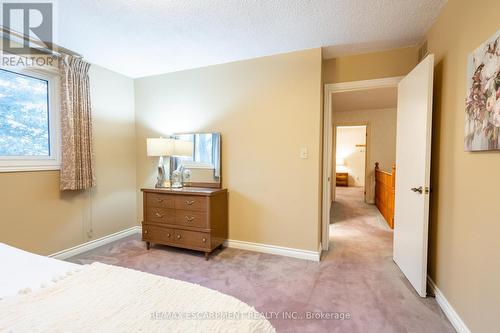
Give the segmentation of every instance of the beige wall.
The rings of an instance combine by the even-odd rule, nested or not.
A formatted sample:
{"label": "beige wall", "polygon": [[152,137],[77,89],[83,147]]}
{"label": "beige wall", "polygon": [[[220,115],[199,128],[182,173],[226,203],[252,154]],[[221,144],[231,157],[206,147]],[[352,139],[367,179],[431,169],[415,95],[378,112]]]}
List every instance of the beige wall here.
{"label": "beige wall", "polygon": [[97,185],[92,191],[82,192],[70,192],[60,193],[59,188],[59,171],[6,173],[0,173],[0,241],[37,253],[47,255],[135,225],[136,207],[135,133],[134,120],[134,95],[133,80],[96,66],[92,66],[90,74],[91,80],[91,94],[93,111]]}
{"label": "beige wall", "polygon": [[[319,49],[309,50],[196,69],[135,80],[137,135],[137,177],[139,186],[153,186],[157,159],[146,157],[145,143],[147,138],[175,132],[208,131],[222,132],[222,168],[223,186],[229,188],[229,238],[233,239],[316,251],[318,247],[320,190],[320,157],[321,53]],[[299,159],[300,147],[308,147],[309,159]],[[141,196],[138,197],[138,219],[142,221]]]}
{"label": "beige wall", "polygon": [[340,126],[336,128],[336,160],[342,159],[343,165],[337,165],[337,172],[348,172],[348,185],[354,187],[363,187],[365,183],[365,169],[366,167],[365,160],[366,151],[364,147],[357,146],[366,144],[366,126]]}
{"label": "beige wall", "polygon": [[368,149],[367,154],[366,193],[366,201],[369,203],[374,203],[375,182],[374,167],[376,162],[380,162],[380,169],[391,172],[392,163],[395,163],[396,149],[396,109],[383,109],[381,110],[336,111],[332,112],[332,119],[334,126],[339,125],[358,125],[367,124],[368,128],[367,133],[367,141]]}
{"label": "beige wall", "polygon": [[496,0],[471,1],[465,0],[453,0],[448,2],[438,20],[427,34],[429,51],[436,55],[434,98],[434,120],[432,167],[432,182],[430,236],[430,275],[463,320],[473,332],[491,332],[498,331],[500,308],[500,216],[498,212],[500,176],[500,152],[488,152],[470,153],[464,152],[464,109],[467,55],[500,28],[500,2]]}
{"label": "beige wall", "polygon": [[416,66],[418,58],[418,47],[411,47],[398,49],[357,55],[347,56],[331,59],[327,59],[323,61],[323,83],[334,83],[376,79],[388,77],[392,77],[403,76],[407,74]]}

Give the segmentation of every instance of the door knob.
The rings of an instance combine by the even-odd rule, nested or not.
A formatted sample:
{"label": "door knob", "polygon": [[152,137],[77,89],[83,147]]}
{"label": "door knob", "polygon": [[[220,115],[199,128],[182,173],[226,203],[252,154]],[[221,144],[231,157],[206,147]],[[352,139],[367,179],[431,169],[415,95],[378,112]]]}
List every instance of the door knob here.
{"label": "door knob", "polygon": [[421,185],[420,187],[416,188],[411,188],[412,191],[417,193],[417,192],[421,194],[423,193],[423,189]]}

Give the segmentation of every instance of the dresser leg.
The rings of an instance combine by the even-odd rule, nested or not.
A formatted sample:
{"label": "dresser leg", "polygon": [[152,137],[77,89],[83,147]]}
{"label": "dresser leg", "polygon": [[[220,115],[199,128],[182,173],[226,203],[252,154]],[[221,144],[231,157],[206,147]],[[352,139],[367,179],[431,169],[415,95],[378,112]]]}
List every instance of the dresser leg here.
{"label": "dresser leg", "polygon": [[147,251],[148,250],[150,250],[150,242],[146,242]]}
{"label": "dresser leg", "polygon": [[209,252],[205,252],[205,260],[208,261],[209,259],[210,252],[209,254]]}

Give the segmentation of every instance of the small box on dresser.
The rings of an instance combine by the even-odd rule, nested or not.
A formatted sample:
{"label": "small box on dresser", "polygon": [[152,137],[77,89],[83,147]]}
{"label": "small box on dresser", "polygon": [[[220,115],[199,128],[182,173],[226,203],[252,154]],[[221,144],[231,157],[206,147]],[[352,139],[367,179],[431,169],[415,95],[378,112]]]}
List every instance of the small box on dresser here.
{"label": "small box on dresser", "polygon": [[142,190],[144,212],[142,226],[142,240],[146,242],[148,250],[151,243],[155,243],[205,252],[207,261],[211,252],[225,242],[228,236],[228,214],[227,189],[203,188],[161,189],[157,188],[143,188]]}

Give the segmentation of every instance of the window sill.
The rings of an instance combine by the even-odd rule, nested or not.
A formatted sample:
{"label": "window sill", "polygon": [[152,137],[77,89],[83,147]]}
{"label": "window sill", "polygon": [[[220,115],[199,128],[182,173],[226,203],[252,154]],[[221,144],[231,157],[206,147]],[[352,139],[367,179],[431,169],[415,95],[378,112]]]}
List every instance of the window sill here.
{"label": "window sill", "polygon": [[60,165],[53,165],[51,166],[0,166],[0,173],[6,173],[25,172],[46,171],[60,171],[61,167]]}

